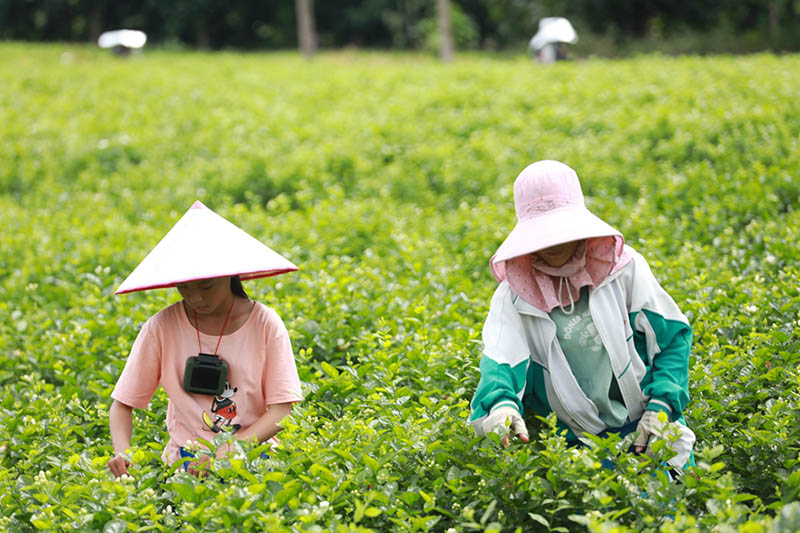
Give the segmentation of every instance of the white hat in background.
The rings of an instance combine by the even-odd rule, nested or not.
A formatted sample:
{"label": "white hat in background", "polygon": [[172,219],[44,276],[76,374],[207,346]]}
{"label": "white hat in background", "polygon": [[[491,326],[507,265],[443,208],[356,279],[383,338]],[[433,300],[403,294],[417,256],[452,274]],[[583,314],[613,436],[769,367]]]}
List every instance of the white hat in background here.
{"label": "white hat in background", "polygon": [[571,24],[566,18],[560,17],[546,17],[539,20],[539,29],[529,43],[529,48],[534,51],[538,51],[548,44],[559,43],[568,43],[575,44],[578,40],[577,33]]}
{"label": "white hat in background", "polygon": [[101,34],[98,40],[98,44],[101,48],[122,49],[138,49],[143,47],[147,39],[146,33],[136,30],[122,29],[118,30],[108,31]]}

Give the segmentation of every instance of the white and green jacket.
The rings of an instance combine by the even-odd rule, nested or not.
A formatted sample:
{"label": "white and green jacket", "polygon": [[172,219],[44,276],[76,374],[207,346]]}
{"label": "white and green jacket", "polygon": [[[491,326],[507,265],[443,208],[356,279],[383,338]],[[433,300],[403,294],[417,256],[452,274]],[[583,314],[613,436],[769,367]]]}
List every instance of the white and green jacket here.
{"label": "white and green jacket", "polygon": [[[626,246],[632,260],[589,292],[589,310],[609,358],[631,422],[640,418],[645,410],[664,411],[673,420],[683,422],[682,413],[689,400],[688,385],[688,367],[692,335],[690,325],[673,300],[655,279],[645,259],[631,248]],[[471,404],[470,422],[477,434],[485,434],[482,422],[495,409],[509,404],[522,413],[527,407],[542,416],[554,411],[560,424],[570,430],[567,437],[574,438],[585,432],[593,434],[609,429],[598,415],[597,407],[581,390],[557,341],[556,326],[547,313],[519,298],[507,281],[502,281],[494,293],[483,331],[483,356],[480,363],[481,378]]]}

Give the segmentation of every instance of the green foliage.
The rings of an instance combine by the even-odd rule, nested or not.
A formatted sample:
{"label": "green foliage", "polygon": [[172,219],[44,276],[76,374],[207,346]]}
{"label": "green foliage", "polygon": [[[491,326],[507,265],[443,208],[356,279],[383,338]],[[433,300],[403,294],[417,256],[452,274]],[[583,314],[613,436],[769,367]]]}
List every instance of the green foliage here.
{"label": "green foliage", "polygon": [[[479,40],[479,31],[475,22],[456,4],[450,4],[450,10],[451,14],[450,19],[453,42],[456,49],[473,49],[478,48]],[[428,52],[435,53],[439,52],[440,42],[440,38],[437,18],[430,17],[420,22],[420,30],[425,36],[425,40],[424,47]]]}
{"label": "green foliage", "polygon": [[[797,51],[800,47],[800,4],[795,0],[721,0],[713,3],[682,0],[667,2],[625,2],[598,0],[451,0],[453,32],[459,49],[510,50],[523,52],[544,16],[567,16],[577,28],[581,39],[575,48],[581,56],[618,56],[645,52],[678,53],[749,53],[759,51]],[[224,0],[182,0],[109,3],[96,0],[0,0],[0,40],[95,42],[102,30],[129,27],[147,32],[149,46],[188,46],[203,49],[294,49],[298,45],[295,1]],[[325,0],[312,3],[317,38],[322,48],[365,47],[405,50],[435,47],[435,1],[427,0]]]}
{"label": "green foliage", "polygon": [[[800,315],[798,229],[800,107],[796,97],[800,68],[798,57],[670,58],[648,56],[626,61],[596,61],[540,67],[527,61],[464,57],[445,68],[425,56],[345,53],[319,56],[309,65],[293,55],[151,53],[121,61],[93,49],[2,44],[0,70],[0,317],[0,530],[531,531],[796,531],[800,522]],[[590,209],[621,229],[690,318],[695,336],[687,420],[698,436],[695,465],[676,483],[668,483],[657,461],[627,455],[628,441],[610,437],[581,450],[568,448],[551,419],[531,419],[532,443],[502,448],[495,437],[475,438],[465,421],[478,376],[480,330],[494,286],[487,260],[514,224],[511,183],[523,166],[542,158],[561,159],[578,170]],[[161,463],[166,398],[160,391],[135,418],[132,478],[114,482],[105,467],[112,451],[106,423],[110,393],[141,323],[179,296],[167,290],[113,297],[113,290],[196,198],[301,265],[298,273],[246,283],[248,293],[278,310],[290,329],[307,400],[296,407],[276,449],[239,442],[236,457],[211,461],[210,476],[201,480]]]}

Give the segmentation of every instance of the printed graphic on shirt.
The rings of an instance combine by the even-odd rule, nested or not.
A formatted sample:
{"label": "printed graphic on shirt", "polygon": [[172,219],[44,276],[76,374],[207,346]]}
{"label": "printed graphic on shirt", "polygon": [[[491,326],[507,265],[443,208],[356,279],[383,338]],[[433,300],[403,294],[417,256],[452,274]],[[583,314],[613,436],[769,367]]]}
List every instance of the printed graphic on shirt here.
{"label": "printed graphic on shirt", "polygon": [[612,371],[609,355],[604,347],[588,306],[589,302],[588,289],[582,288],[580,297],[569,314],[560,309],[555,309],[549,314],[557,326],[557,338],[574,377],[583,392],[597,406],[600,419],[610,427],[617,428],[624,425],[628,414]]}
{"label": "printed graphic on shirt", "polygon": [[[577,342],[578,346],[584,351],[600,352],[603,349],[598,330],[591,317],[590,313],[587,308],[586,311],[571,317],[563,327],[562,335],[564,341]],[[573,340],[574,333],[577,337]]]}
{"label": "printed graphic on shirt", "polygon": [[212,402],[211,411],[214,416],[209,415],[206,411],[201,412],[205,430],[220,433],[224,428],[236,433],[241,427],[241,425],[233,422],[237,414],[237,407],[233,398],[238,389],[237,387],[231,388],[230,384],[226,381],[224,391],[219,395],[214,395]]}

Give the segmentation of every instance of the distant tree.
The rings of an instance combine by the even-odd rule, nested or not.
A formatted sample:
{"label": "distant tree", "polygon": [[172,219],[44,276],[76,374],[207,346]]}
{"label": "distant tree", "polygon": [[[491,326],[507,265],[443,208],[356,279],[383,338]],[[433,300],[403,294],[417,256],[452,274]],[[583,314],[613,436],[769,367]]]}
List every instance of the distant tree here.
{"label": "distant tree", "polygon": [[387,2],[381,17],[382,21],[388,29],[390,40],[387,44],[395,48],[407,49],[419,47],[424,44],[426,36],[420,27],[420,22],[435,14],[429,0],[395,0]]}
{"label": "distant tree", "polygon": [[98,39],[103,30],[103,8],[104,2],[97,0],[89,0],[87,9],[88,11],[88,40],[91,42],[97,42]]}
{"label": "distant tree", "polygon": [[[0,39],[52,41],[95,41],[102,31],[123,28],[139,29],[147,33],[149,45],[179,43],[202,48],[284,48],[298,46],[307,55],[313,55],[319,43],[332,47],[349,46],[431,50],[445,57],[448,47],[445,21],[449,19],[452,50],[474,47],[521,50],[537,29],[539,19],[546,16],[566,16],[581,30],[608,36],[618,42],[652,37],[668,39],[690,32],[706,33],[721,44],[739,50],[738,43],[746,43],[741,49],[800,50],[800,0],[721,0],[714,2],[699,2],[695,0],[428,0],[328,0],[315,3],[311,0],[140,0],[136,2],[110,2],[106,0],[0,0]],[[440,16],[448,10],[449,17]]]}
{"label": "distant tree", "polygon": [[313,9],[313,0],[295,0],[297,21],[297,30],[300,49],[307,58],[311,58],[316,51],[316,43],[314,18]]}
{"label": "distant tree", "polygon": [[481,46],[491,49],[514,47],[523,50],[525,45],[537,30],[538,19],[552,13],[543,7],[540,2],[532,2],[524,0],[459,0],[458,4],[477,24]]}
{"label": "distant tree", "polygon": [[450,4],[449,0],[437,0],[436,4],[437,8],[438,33],[440,58],[445,62],[450,62],[453,60],[454,50]]}

